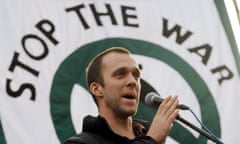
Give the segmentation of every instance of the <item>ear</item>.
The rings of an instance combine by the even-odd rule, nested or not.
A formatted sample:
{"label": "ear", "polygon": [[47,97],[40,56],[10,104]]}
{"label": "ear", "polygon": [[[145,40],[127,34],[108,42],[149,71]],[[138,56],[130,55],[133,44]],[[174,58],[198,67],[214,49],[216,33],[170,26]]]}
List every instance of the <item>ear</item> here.
{"label": "ear", "polygon": [[103,95],[102,91],[102,87],[99,83],[95,82],[92,82],[90,85],[90,90],[93,95],[97,97],[101,97]]}

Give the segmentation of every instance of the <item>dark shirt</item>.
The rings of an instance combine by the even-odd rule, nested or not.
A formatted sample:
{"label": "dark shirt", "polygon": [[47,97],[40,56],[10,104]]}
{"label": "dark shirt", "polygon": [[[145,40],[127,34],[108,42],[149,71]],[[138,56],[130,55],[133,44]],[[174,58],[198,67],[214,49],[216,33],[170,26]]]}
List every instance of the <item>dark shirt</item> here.
{"label": "dark shirt", "polygon": [[114,144],[157,144],[156,141],[149,136],[146,136],[147,131],[149,126],[149,123],[142,120],[134,120],[133,123],[133,129],[136,137],[134,139],[130,139],[124,136],[121,136],[113,132],[112,130],[105,119],[99,116],[97,117],[88,116],[84,118],[83,125],[83,130],[82,128],[83,133],[87,133],[87,136],[90,139],[96,139],[96,142],[91,141],[81,142],[77,142],[79,137],[84,137],[80,134],[73,137],[76,138],[72,141],[70,137],[65,143],[66,144]]}

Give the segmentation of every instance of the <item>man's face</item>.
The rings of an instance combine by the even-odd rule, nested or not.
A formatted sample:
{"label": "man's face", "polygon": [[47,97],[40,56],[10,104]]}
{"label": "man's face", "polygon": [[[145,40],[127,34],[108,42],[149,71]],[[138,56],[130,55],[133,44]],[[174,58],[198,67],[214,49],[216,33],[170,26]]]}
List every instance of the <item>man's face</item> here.
{"label": "man's face", "polygon": [[128,116],[133,115],[136,113],[138,105],[140,93],[140,71],[135,61],[130,55],[121,53],[111,52],[104,57],[102,63],[102,75],[104,83],[102,90],[103,95],[103,99],[105,107],[115,114],[119,116],[127,117]]}

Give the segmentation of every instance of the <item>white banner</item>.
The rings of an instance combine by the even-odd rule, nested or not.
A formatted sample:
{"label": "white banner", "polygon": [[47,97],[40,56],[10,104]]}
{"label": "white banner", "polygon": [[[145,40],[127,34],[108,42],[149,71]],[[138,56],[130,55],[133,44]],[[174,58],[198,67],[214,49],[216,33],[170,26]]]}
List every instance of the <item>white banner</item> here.
{"label": "white banner", "polygon": [[[142,99],[150,92],[155,92],[164,97],[171,95],[178,95],[181,103],[188,105],[198,116],[202,123],[226,144],[234,144],[238,143],[240,124],[240,99],[239,95],[240,91],[239,55],[236,51],[236,44],[229,28],[223,3],[207,0],[196,1],[190,0],[161,1],[157,0],[148,1],[142,0],[123,1],[119,0],[91,0],[87,1],[81,0],[70,1],[64,0],[1,0],[0,5],[0,87],[1,91],[0,98],[0,143],[19,144],[40,144],[45,143],[59,144],[72,135],[81,131],[82,118],[88,114],[97,115],[97,111],[90,95],[86,90],[85,77],[85,69],[88,62],[98,53],[112,46],[120,46],[125,47],[132,51],[136,60],[142,68],[143,77],[142,82],[143,87],[141,97]],[[175,122],[166,142],[171,144],[184,143],[213,143],[207,138],[180,122]],[[150,108],[141,101],[140,107],[136,117],[151,121],[155,110]],[[181,111],[182,117],[201,128],[199,124],[189,111]]]}

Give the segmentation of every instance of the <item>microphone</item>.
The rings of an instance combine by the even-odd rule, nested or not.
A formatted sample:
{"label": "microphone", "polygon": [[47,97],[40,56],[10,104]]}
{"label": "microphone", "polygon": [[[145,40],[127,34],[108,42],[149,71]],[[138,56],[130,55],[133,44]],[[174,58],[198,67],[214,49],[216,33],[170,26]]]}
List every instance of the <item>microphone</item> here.
{"label": "microphone", "polygon": [[[145,103],[151,106],[155,107],[159,107],[159,105],[165,100],[159,96],[159,95],[154,92],[151,92],[147,94],[145,98]],[[178,107],[179,109],[184,110],[189,110],[189,107],[185,105],[181,104],[179,104]]]}
{"label": "microphone", "polygon": [[[202,135],[211,140],[217,144],[224,144],[223,142],[204,126],[198,119],[195,114],[188,106],[181,104],[179,104],[178,107],[179,109],[186,110],[190,110],[191,112],[201,125],[203,127],[203,131],[201,128],[199,128],[188,121],[180,116],[181,115],[177,115],[176,119],[184,124],[188,126],[194,130],[198,132]],[[157,93],[153,92],[149,92],[145,97],[145,103],[151,106],[155,107],[159,107],[159,106],[164,100],[164,99],[160,97]]]}

